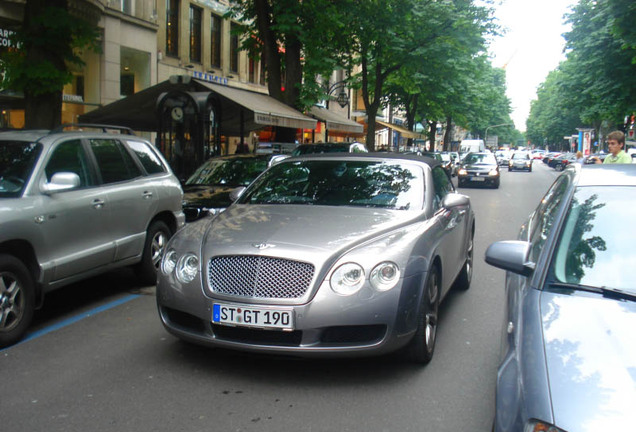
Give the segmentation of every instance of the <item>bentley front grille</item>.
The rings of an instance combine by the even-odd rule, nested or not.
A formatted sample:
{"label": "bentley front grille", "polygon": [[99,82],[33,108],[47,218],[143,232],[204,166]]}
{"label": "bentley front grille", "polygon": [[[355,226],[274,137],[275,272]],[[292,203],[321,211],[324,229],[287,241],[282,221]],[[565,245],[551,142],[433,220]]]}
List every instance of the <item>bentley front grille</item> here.
{"label": "bentley front grille", "polygon": [[308,290],[314,274],[314,266],[308,263],[284,259],[258,256],[220,256],[210,259],[208,267],[208,283],[211,290],[216,293],[246,298],[273,299],[294,299],[302,297]]}

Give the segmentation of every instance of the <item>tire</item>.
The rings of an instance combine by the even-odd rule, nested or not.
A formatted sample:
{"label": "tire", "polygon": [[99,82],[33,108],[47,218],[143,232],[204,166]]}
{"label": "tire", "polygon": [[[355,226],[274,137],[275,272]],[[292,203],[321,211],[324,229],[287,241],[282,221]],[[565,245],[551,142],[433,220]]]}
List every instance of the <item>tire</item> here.
{"label": "tire", "polygon": [[500,181],[499,179],[493,184],[493,188],[498,189],[500,185]]}
{"label": "tire", "polygon": [[147,231],[141,263],[137,264],[136,271],[139,282],[144,285],[156,285],[157,273],[168,241],[172,235],[170,228],[163,221],[153,221]]}
{"label": "tire", "polygon": [[428,273],[421,300],[421,304],[418,312],[417,327],[414,337],[405,348],[406,359],[424,365],[428,364],[433,357],[436,341],[440,299],[439,274],[437,267],[433,266]]}
{"label": "tire", "polygon": [[471,284],[473,271],[474,245],[474,231],[471,230],[471,236],[469,237],[469,241],[467,251],[467,257],[465,262],[455,282],[455,288],[458,290],[465,291],[469,289]]}
{"label": "tire", "polygon": [[562,164],[558,164],[555,166],[555,170],[558,171],[563,171],[564,167]]}
{"label": "tire", "polygon": [[11,345],[22,339],[32,321],[35,307],[35,286],[29,270],[20,260],[10,255],[0,253],[0,348]]}

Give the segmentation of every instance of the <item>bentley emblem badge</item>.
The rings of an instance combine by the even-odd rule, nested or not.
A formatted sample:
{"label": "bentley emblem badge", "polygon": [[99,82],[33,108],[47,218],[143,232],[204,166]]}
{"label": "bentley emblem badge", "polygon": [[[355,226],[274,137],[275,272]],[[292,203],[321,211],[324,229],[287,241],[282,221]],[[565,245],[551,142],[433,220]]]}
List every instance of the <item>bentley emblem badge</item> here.
{"label": "bentley emblem badge", "polygon": [[262,243],[253,243],[252,246],[260,250],[262,250],[275,247],[276,246],[272,244]]}

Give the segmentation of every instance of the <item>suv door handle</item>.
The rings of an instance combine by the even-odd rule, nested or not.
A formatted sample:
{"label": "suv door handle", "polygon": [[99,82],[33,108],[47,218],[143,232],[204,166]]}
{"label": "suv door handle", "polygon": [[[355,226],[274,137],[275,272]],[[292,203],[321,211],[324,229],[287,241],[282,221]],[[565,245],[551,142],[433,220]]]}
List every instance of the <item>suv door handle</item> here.
{"label": "suv door handle", "polygon": [[151,199],[153,195],[154,194],[150,191],[144,191],[142,195],[143,198],[146,199]]}
{"label": "suv door handle", "polygon": [[104,205],[105,202],[103,200],[99,199],[95,199],[92,203],[93,206],[97,209],[101,209]]}

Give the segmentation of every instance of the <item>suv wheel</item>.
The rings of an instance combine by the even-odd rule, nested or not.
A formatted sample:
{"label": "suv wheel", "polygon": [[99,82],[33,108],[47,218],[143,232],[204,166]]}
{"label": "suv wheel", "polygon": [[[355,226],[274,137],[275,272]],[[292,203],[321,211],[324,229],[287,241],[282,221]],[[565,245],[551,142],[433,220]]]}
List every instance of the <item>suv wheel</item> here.
{"label": "suv wheel", "polygon": [[173,235],[170,229],[163,221],[154,221],[149,227],[146,234],[145,244],[141,262],[137,266],[137,275],[139,282],[145,285],[156,285],[157,273],[169,239]]}
{"label": "suv wheel", "polygon": [[0,254],[0,347],[5,347],[16,343],[23,337],[31,322],[34,312],[34,284],[27,268],[21,261],[10,255]]}

